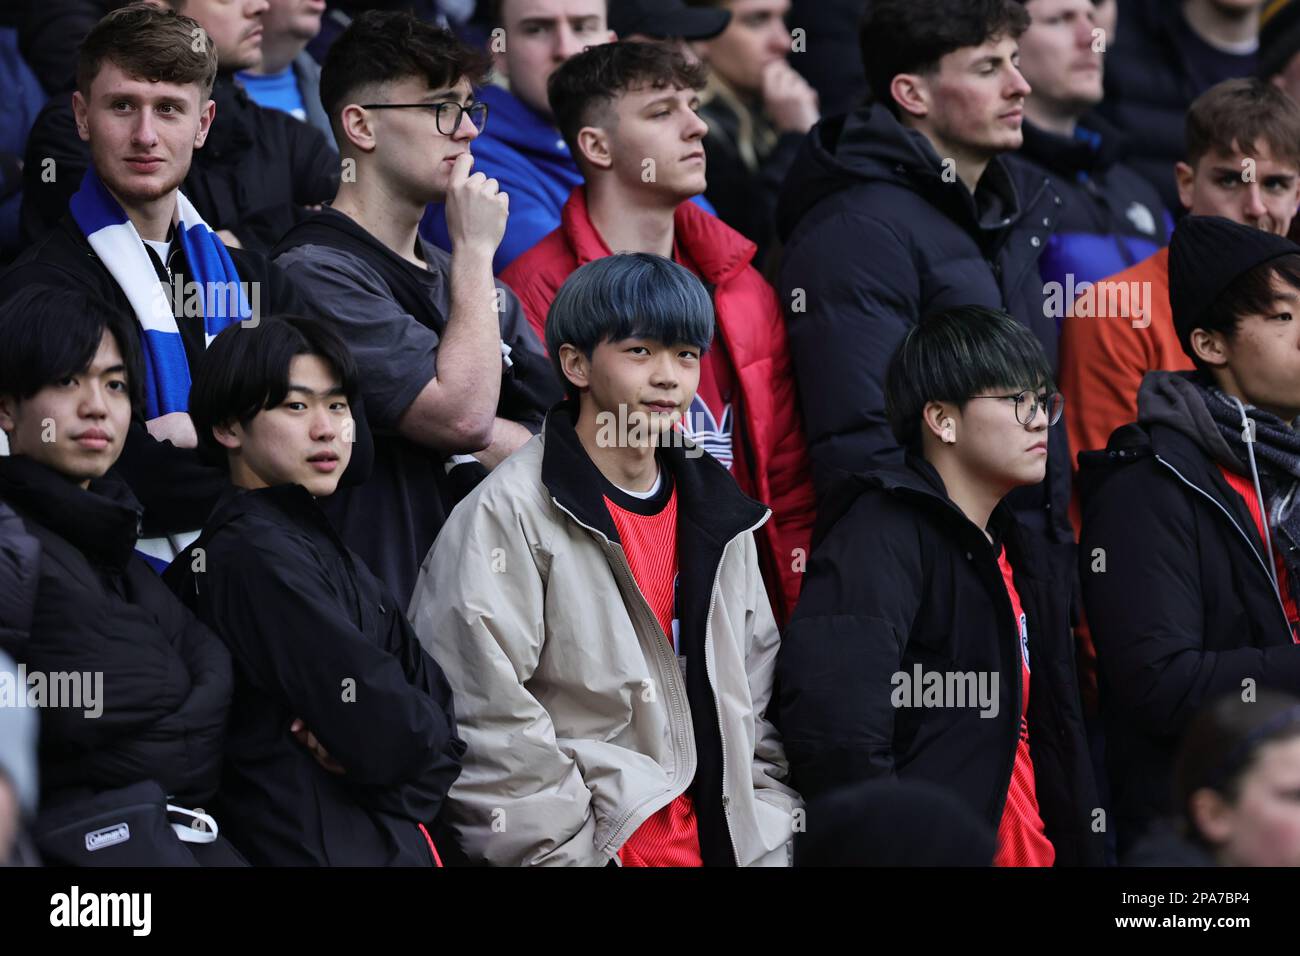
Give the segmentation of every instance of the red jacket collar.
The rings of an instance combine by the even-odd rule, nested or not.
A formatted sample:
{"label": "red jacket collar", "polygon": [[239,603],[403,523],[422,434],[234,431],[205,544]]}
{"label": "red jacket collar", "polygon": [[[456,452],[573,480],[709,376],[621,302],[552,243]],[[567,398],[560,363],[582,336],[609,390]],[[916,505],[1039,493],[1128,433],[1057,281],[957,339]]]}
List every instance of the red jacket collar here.
{"label": "red jacket collar", "polygon": [[[674,212],[675,233],[674,258],[686,258],[706,282],[717,287],[728,282],[750,265],[758,246],[691,201],[685,201]],[[579,186],[572,192],[562,211],[561,229],[580,266],[613,254],[592,223],[586,201],[585,186]]]}

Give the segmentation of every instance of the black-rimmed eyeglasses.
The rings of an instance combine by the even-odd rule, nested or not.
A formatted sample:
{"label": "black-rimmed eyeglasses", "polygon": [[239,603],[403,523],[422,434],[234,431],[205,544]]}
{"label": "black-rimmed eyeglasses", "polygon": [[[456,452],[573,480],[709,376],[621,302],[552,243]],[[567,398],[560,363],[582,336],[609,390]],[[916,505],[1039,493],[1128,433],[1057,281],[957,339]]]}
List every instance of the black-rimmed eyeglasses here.
{"label": "black-rimmed eyeglasses", "polygon": [[467,106],[452,102],[440,103],[407,103],[361,104],[363,109],[419,109],[433,111],[435,115],[435,126],[442,135],[451,136],[459,129],[464,115],[468,114],[471,122],[480,134],[485,130],[488,114],[488,105],[480,101]]}
{"label": "black-rimmed eyeglasses", "polygon": [[1018,422],[1026,426],[1032,425],[1040,407],[1046,411],[1049,426],[1054,425],[1060,420],[1064,405],[1064,397],[1059,391],[1036,393],[1032,390],[1027,389],[1013,395],[998,395],[972,396],[972,398],[986,398],[1015,401],[1015,414]]}

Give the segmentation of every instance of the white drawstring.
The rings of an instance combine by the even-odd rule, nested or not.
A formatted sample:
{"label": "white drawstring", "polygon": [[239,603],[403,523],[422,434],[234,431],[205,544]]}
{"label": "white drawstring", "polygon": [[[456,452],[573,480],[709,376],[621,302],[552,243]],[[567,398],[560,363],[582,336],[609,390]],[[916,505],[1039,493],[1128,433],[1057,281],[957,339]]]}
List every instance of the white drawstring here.
{"label": "white drawstring", "polygon": [[1281,600],[1275,564],[1273,556],[1269,526],[1270,518],[1265,500],[1263,496],[1253,449],[1255,438],[1254,424],[1248,417],[1241,401],[1234,396],[1226,396],[1238,408],[1243,427],[1242,438],[1246,445],[1253,484],[1261,515],[1261,525],[1265,547],[1265,564],[1275,591]]}

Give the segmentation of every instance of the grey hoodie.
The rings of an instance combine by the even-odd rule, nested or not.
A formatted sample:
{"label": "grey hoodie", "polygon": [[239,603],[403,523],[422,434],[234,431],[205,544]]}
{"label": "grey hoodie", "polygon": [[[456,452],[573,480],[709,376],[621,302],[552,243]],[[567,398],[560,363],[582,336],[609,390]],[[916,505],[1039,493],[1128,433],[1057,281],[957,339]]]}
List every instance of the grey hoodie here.
{"label": "grey hoodie", "polygon": [[1196,372],[1173,372],[1160,370],[1149,372],[1143,378],[1138,394],[1138,422],[1142,424],[1163,424],[1187,436],[1212,460],[1236,473],[1246,474],[1241,459],[1228,444],[1206,405],[1204,388],[1195,382]]}

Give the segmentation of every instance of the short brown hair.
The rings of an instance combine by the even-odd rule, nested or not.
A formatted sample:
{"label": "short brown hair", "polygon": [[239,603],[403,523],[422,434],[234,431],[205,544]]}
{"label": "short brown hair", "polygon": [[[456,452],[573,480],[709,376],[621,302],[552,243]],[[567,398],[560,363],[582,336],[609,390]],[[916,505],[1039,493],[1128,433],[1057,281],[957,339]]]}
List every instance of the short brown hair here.
{"label": "short brown hair", "polygon": [[171,9],[163,9],[140,1],[110,12],[92,28],[79,49],[76,78],[78,89],[85,97],[106,60],[132,76],[155,82],[199,85],[203,99],[210,95],[217,73],[217,50],[198,22]]}
{"label": "short brown hair", "polygon": [[333,43],[322,65],[319,86],[320,101],[334,126],[339,143],[344,142],[340,121],[342,111],[358,91],[414,77],[425,80],[432,91],[452,87],[465,78],[473,86],[482,85],[490,69],[490,58],[486,53],[461,41],[451,32],[423,21],[406,11],[369,10],[358,14]]}
{"label": "short brown hair", "polygon": [[1206,155],[1213,152],[1229,155],[1236,151],[1249,153],[1257,149],[1261,142],[1265,143],[1279,160],[1289,161],[1300,167],[1300,108],[1290,96],[1267,82],[1252,77],[1231,79],[1218,83],[1193,101],[1186,115],[1186,162],[1193,167]]}
{"label": "short brown hair", "polygon": [[593,46],[572,57],[555,70],[548,82],[548,98],[556,123],[576,160],[579,155],[576,138],[581,129],[592,124],[595,111],[608,105],[622,93],[647,86],[652,88],[703,89],[708,75],[706,67],[688,61],[680,52],[666,44],[622,41]]}
{"label": "short brown hair", "polygon": [[1022,1],[1012,0],[872,0],[859,23],[859,48],[871,96],[898,117],[901,111],[891,92],[892,80],[899,74],[928,74],[937,69],[942,58],[960,49],[974,47],[1005,37],[1019,39],[1031,23]]}

